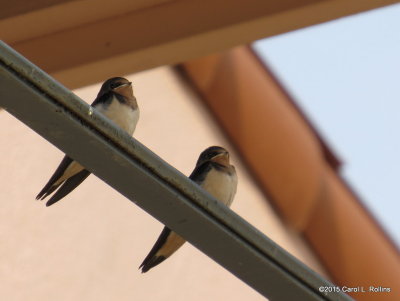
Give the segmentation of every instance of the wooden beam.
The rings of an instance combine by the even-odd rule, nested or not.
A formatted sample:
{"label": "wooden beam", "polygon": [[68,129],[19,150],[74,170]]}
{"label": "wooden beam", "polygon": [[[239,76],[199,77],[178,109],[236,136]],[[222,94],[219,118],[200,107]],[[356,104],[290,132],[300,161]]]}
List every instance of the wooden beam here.
{"label": "wooden beam", "polygon": [[7,6],[2,3],[0,13],[0,19],[8,18],[14,16],[28,13],[33,11],[38,10],[44,9],[52,6],[64,4],[67,2],[75,1],[73,0],[37,0],[33,1],[19,0],[12,1],[7,1]]}
{"label": "wooden beam", "polygon": [[374,1],[356,0],[349,1],[339,0],[285,0],[275,1],[253,0],[202,0],[170,1],[160,0],[138,1],[119,0],[111,2],[104,0],[67,1],[67,2],[19,16],[11,17],[0,22],[0,31],[4,40],[15,49],[70,88],[102,80],[112,75],[136,72],[161,65],[177,63],[266,37],[282,33],[397,2],[393,0],[378,0]]}

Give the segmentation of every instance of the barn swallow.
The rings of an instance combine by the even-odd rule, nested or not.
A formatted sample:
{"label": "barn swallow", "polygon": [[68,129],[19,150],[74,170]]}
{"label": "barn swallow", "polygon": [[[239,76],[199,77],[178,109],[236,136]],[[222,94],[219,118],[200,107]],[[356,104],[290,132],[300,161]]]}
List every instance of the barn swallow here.
{"label": "barn swallow", "polygon": [[[199,157],[195,168],[189,178],[200,186],[220,201],[229,207],[231,204],[235,195],[237,186],[237,178],[234,166],[229,163],[229,153],[224,148],[217,146],[212,146],[203,151]],[[168,227],[165,227],[150,252],[139,267],[144,273],[165,260],[181,247],[186,242],[183,238],[169,229]]]}
{"label": "barn swallow", "polygon": [[[133,93],[132,84],[127,79],[120,77],[113,77],[104,82],[96,98],[91,106],[110,119],[116,124],[132,136],[139,118],[139,109]],[[36,197],[37,200],[42,200],[59,188],[46,204],[47,207],[57,202],[73,190],[89,176],[90,172],[77,162],[66,155],[48,182]]]}

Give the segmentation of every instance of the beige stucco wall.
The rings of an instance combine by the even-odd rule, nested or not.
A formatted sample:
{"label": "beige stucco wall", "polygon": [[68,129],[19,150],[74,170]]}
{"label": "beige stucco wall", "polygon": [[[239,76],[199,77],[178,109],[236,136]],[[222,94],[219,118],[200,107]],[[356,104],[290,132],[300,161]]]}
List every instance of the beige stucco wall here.
{"label": "beige stucco wall", "polygon": [[[3,110],[0,114],[0,200],[0,300],[18,301],[75,300],[131,300],[255,300],[265,299],[188,243],[169,259],[146,274],[141,274],[137,268],[161,232],[162,225],[93,175],[67,197],[51,207],[46,208],[44,202],[36,201],[35,197],[57,166],[63,154],[53,146]],[[228,142],[193,92],[171,68],[163,67],[130,76],[141,110],[141,117],[134,136],[140,141],[168,162],[187,175],[192,171],[199,153],[205,148],[214,144],[224,146],[231,150],[233,161],[237,168],[239,180],[238,193],[231,208],[283,247],[314,269],[321,272],[321,268],[302,240],[294,233],[285,227],[265,200]],[[81,97],[90,103],[96,95],[99,84],[74,91]]]}

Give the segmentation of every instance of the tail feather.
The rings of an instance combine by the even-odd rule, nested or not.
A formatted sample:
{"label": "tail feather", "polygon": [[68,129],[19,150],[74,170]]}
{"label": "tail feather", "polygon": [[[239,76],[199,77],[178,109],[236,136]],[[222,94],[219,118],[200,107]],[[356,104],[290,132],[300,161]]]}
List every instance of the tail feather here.
{"label": "tail feather", "polygon": [[142,269],[142,273],[146,272],[166,259],[166,257],[162,256],[158,256],[156,255],[157,253],[165,244],[169,235],[170,235],[171,231],[169,228],[165,227],[164,228],[162,232],[151,250],[142,263],[139,267],[139,269]]}
{"label": "tail feather", "polygon": [[52,205],[60,200],[73,190],[79,185],[90,175],[89,171],[84,169],[75,175],[65,181],[58,191],[54,194],[46,204],[47,207]]}
{"label": "tail feather", "polygon": [[36,197],[36,200],[42,200],[44,199],[59,187],[63,182],[62,182],[57,185],[55,185],[49,181],[46,185],[40,192]]}
{"label": "tail feather", "polygon": [[65,156],[60,164],[54,173],[44,187],[39,193],[36,197],[37,200],[42,200],[45,198],[58,188],[63,182],[59,183],[56,185],[54,185],[60,178],[64,173],[73,160],[67,156]]}
{"label": "tail feather", "polygon": [[142,273],[145,273],[162,262],[167,258],[163,256],[153,256],[155,257],[151,257],[146,264],[143,265],[143,264],[138,268],[142,268]]}

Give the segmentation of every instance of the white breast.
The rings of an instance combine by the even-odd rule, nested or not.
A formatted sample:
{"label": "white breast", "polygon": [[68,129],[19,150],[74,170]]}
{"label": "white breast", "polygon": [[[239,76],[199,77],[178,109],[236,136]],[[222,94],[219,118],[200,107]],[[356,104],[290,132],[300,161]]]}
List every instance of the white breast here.
{"label": "white breast", "polygon": [[237,184],[237,179],[236,174],[230,175],[224,172],[222,172],[216,169],[212,169],[208,174],[205,180],[201,185],[203,188],[217,199],[224,203],[225,205],[230,206],[232,202],[236,192]]}
{"label": "white breast", "polygon": [[106,116],[123,129],[131,135],[132,135],[136,127],[139,117],[140,113],[138,107],[135,111],[127,105],[121,103],[114,97],[111,103],[105,111],[103,104],[95,108]]}

